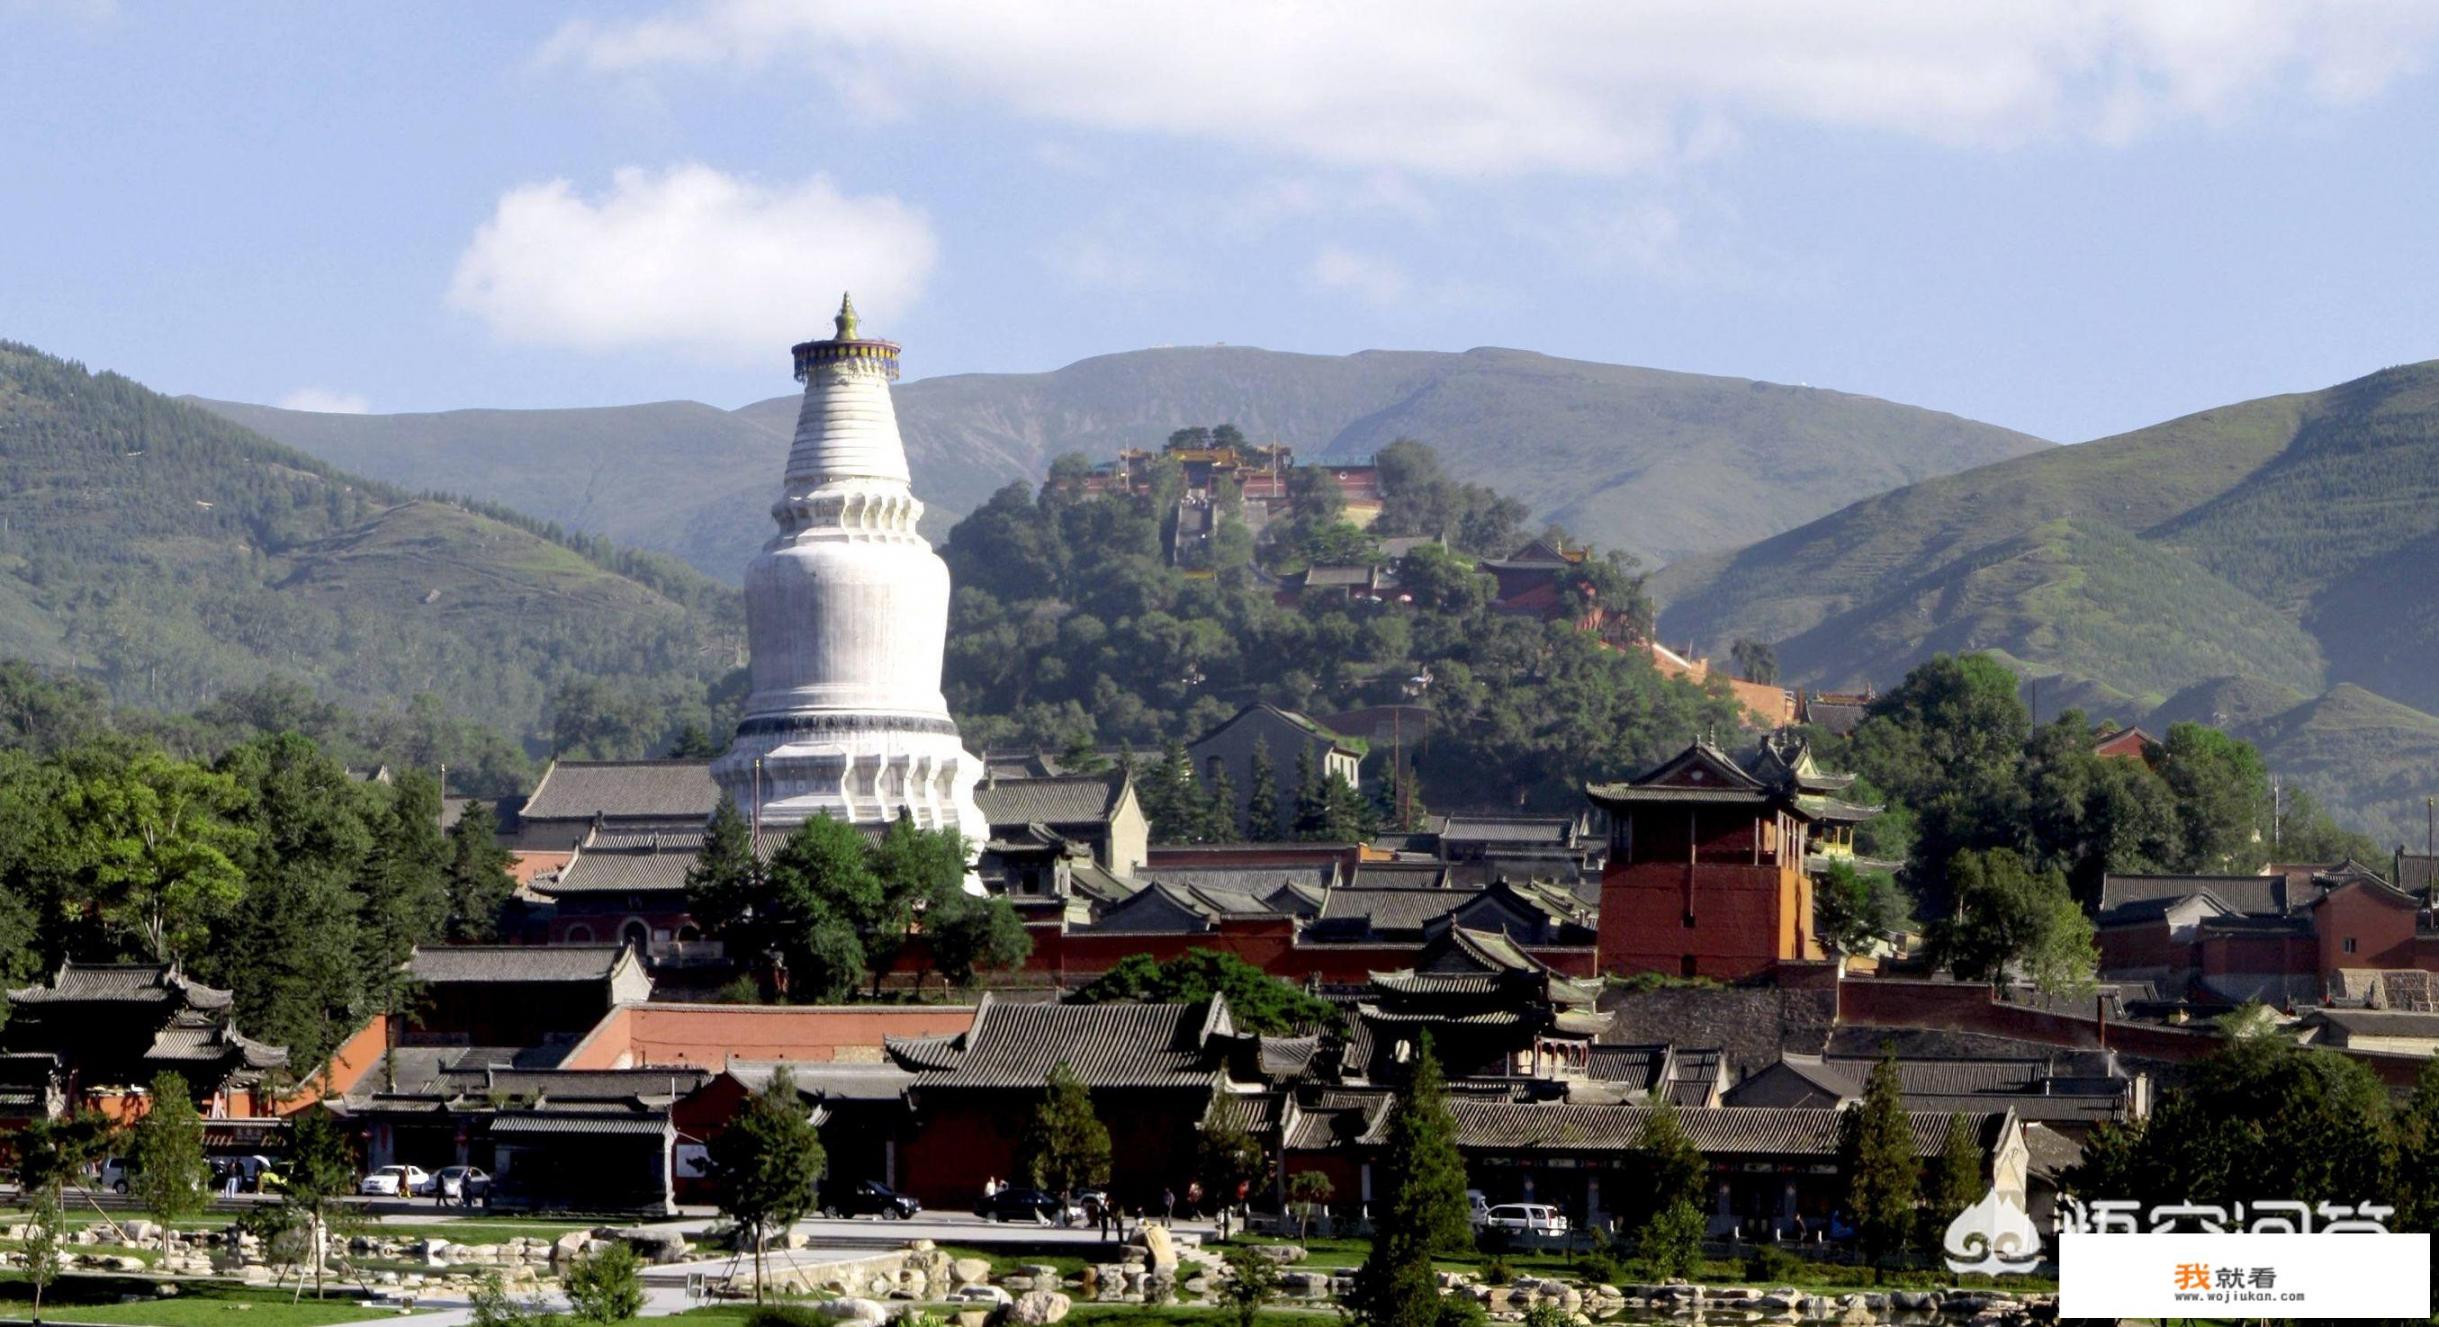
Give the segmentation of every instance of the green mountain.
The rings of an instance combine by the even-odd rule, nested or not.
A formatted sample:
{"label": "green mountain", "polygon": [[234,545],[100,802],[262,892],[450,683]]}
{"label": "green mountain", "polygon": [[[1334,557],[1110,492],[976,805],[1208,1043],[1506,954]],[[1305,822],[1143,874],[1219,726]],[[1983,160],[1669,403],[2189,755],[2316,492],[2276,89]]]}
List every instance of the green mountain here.
{"label": "green mountain", "polygon": [[[1126,447],[1157,447],[1178,426],[1232,422],[1256,439],[1288,442],[1309,459],[1360,460],[1401,435],[1432,443],[1455,477],[1492,483],[1579,535],[1659,563],[1797,525],[1865,495],[1999,459],[2049,449],[2037,438],[1939,413],[1833,391],[1559,359],[1517,350],[1296,355],[1239,346],[1147,350],[1095,357],[1049,373],[955,375],[901,384],[895,402],[934,537],[1012,478],[1040,478],[1054,456],[1074,450],[1099,461]],[[574,527],[680,556],[708,574],[732,582],[767,534],[771,486],[795,423],[797,397],[789,394],[726,413],[691,403],[560,411],[474,411],[388,416],[317,415],[217,402],[199,403],[307,453],[409,487],[469,492]]]}
{"label": "green mountain", "polygon": [[1680,562],[1654,578],[1664,636],[1717,655],[1738,636],[1774,641],[1788,681],[1825,686],[1885,684],[1931,652],[1988,649],[2040,683],[2046,711],[2071,702],[2123,718],[2217,714],[2383,837],[2398,828],[2404,762],[2427,741],[2439,697],[2439,580],[2428,573],[2439,553],[2439,362],[2393,368],[2334,388],[2231,405],[2111,438],[2000,462],[1883,494],[1737,551]]}
{"label": "green mountain", "polygon": [[450,710],[531,739],[542,735],[550,693],[564,682],[606,678],[642,691],[701,696],[705,683],[738,663],[744,632],[734,595],[667,558],[619,551],[598,538],[572,537],[513,513],[427,497],[357,477],[120,377],[0,342],[0,652],[97,679],[125,702],[182,710],[277,673],[364,708],[398,708],[420,693],[441,696]]}

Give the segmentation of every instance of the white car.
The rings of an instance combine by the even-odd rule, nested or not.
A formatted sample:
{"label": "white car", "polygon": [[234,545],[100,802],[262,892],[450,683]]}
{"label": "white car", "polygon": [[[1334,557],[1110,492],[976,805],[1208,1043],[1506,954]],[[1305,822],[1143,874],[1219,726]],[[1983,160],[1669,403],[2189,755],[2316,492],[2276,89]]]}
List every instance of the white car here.
{"label": "white car", "polygon": [[379,1168],[366,1175],[359,1187],[359,1194],[370,1196],[410,1197],[431,1192],[432,1176],[416,1166],[392,1165]]}
{"label": "white car", "polygon": [[1536,1235],[1564,1235],[1569,1229],[1568,1218],[1555,1207],[1543,1204],[1516,1203],[1490,1206],[1483,1221],[1486,1228]]}
{"label": "white car", "polygon": [[101,1164],[98,1181],[100,1187],[118,1194],[129,1193],[132,1171],[130,1165],[124,1158],[110,1157]]}
{"label": "white car", "polygon": [[1468,1219],[1472,1227],[1478,1232],[1484,1227],[1487,1222],[1490,1207],[1483,1192],[1477,1189],[1468,1189],[1467,1194],[1469,1208]]}

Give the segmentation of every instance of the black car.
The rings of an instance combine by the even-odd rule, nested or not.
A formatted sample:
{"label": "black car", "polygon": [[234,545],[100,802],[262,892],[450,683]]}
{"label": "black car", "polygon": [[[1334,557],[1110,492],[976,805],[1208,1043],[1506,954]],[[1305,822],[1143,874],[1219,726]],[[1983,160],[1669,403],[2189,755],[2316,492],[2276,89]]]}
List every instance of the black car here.
{"label": "black car", "polygon": [[911,1197],[898,1193],[878,1181],[866,1180],[857,1183],[838,1193],[824,1192],[823,1215],[833,1217],[877,1216],[883,1219],[903,1220],[913,1218],[921,1209],[920,1203]]}
{"label": "black car", "polygon": [[1063,1208],[1058,1196],[1038,1189],[1010,1187],[978,1202],[974,1210],[976,1216],[998,1221],[1021,1220],[1031,1222],[1046,1220],[1055,1221]]}

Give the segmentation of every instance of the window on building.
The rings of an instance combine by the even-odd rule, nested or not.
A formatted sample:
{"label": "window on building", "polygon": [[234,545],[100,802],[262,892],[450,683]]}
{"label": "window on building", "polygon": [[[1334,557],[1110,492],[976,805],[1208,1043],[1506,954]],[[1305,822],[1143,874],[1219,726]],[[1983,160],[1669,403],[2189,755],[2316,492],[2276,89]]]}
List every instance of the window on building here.
{"label": "window on building", "polygon": [[1695,915],[1690,909],[1682,914],[1681,923],[1684,928],[1691,929],[1696,925]]}
{"label": "window on building", "polygon": [[1681,956],[1681,976],[1687,978],[1698,976],[1698,965],[1696,956],[1689,954]]}
{"label": "window on building", "polygon": [[2357,940],[2353,937],[2347,937],[2342,940],[2342,951],[2349,954],[2357,953]]}

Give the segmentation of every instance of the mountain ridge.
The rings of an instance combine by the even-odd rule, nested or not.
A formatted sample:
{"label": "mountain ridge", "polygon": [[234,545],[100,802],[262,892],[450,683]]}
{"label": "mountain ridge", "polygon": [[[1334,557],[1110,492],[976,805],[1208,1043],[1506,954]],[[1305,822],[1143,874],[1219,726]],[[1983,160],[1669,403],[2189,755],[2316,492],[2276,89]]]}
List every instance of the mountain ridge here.
{"label": "mountain ridge", "polygon": [[[1286,441],[1308,459],[1354,461],[1405,435],[1431,443],[1457,478],[1490,481],[1578,535],[1658,563],[1798,523],[1868,493],[2052,444],[2008,429],[1854,393],[1569,359],[1492,346],[1460,352],[1372,350],[1334,357],[1229,345],[1119,351],[1033,374],[949,374],[900,384],[894,400],[932,535],[1012,479],[1039,479],[1062,451],[1104,460],[1121,447],[1157,447],[1175,427],[1233,422],[1254,439]],[[625,542],[670,552],[730,583],[767,535],[770,492],[794,424],[797,397],[789,393],[689,421],[674,439],[639,438],[637,421],[563,412],[432,412],[400,416],[304,416],[267,406],[197,401],[304,451],[415,487],[451,487]],[[599,513],[571,494],[566,468],[582,457],[605,458],[597,470],[627,495]],[[692,460],[682,474],[652,463],[674,452]],[[631,472],[608,456],[641,455]]]}

